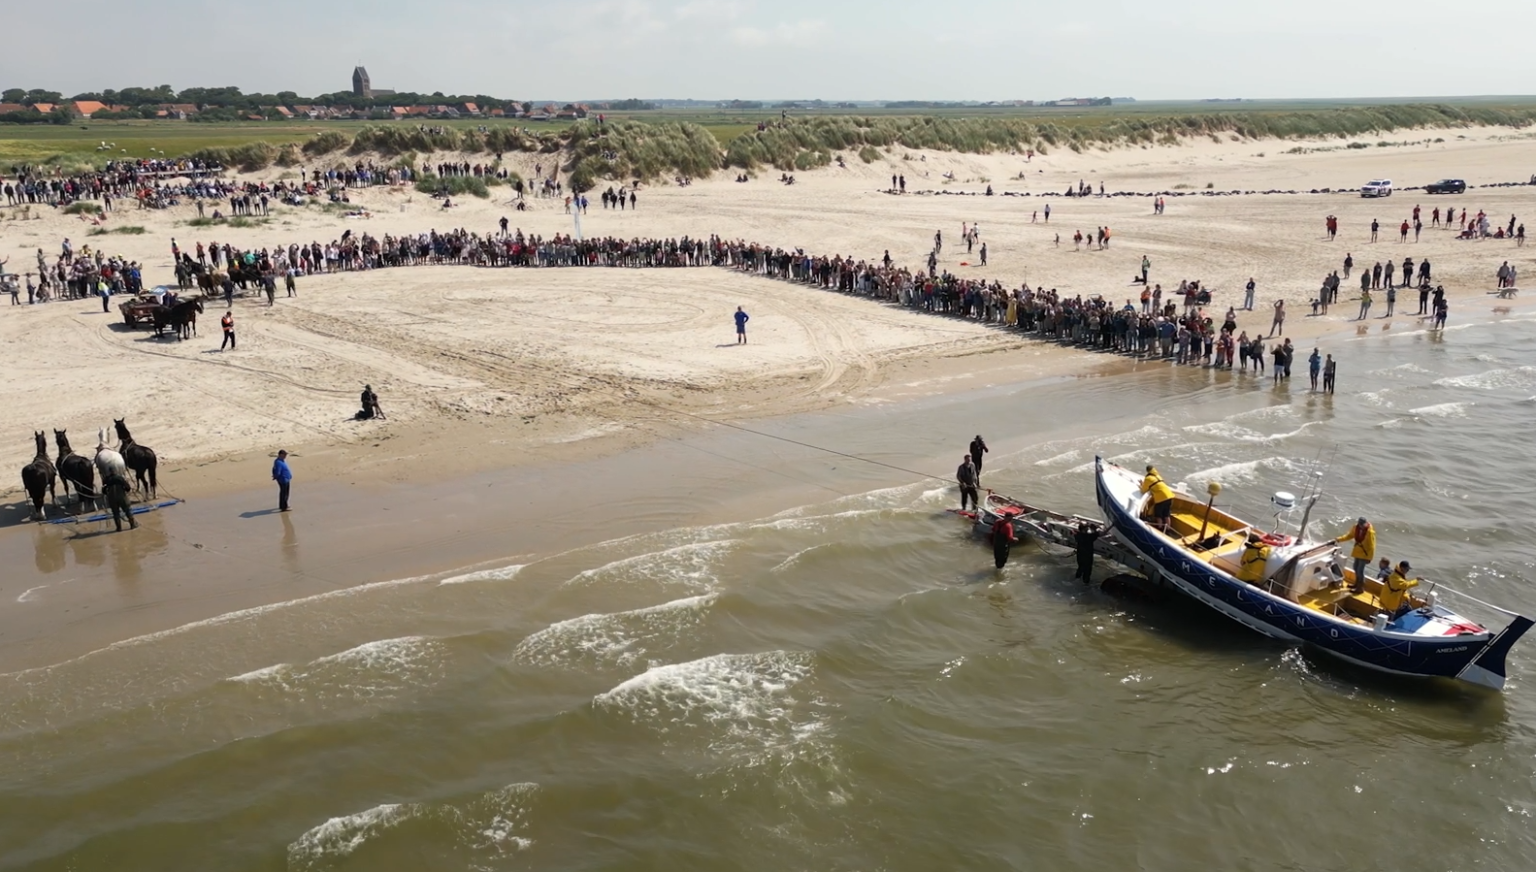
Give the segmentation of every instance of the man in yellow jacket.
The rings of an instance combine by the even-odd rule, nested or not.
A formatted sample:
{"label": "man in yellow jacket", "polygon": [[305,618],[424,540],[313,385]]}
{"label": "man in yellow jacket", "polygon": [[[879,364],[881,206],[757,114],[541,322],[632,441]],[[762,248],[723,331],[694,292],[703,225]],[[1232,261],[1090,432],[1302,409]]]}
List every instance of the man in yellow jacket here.
{"label": "man in yellow jacket", "polygon": [[1412,568],[1407,561],[1401,561],[1388,577],[1382,588],[1378,599],[1382,610],[1391,614],[1394,620],[1409,612],[1414,606],[1408,594],[1408,590],[1419,585],[1419,579],[1406,577]]}
{"label": "man in yellow jacket", "polygon": [[1262,582],[1265,576],[1265,570],[1270,553],[1270,549],[1257,534],[1250,533],[1247,540],[1246,546],[1241,558],[1238,576],[1239,580],[1256,584]]}
{"label": "man in yellow jacket", "polygon": [[1376,539],[1374,529],[1365,517],[1360,517],[1354,527],[1336,539],[1337,542],[1353,541],[1352,554],[1354,577],[1353,590],[1357,593],[1363,592],[1368,568],[1375,555]]}
{"label": "man in yellow jacket", "polygon": [[1153,525],[1166,533],[1170,523],[1174,495],[1172,489],[1168,486],[1154,466],[1149,464],[1146,468],[1146,475],[1140,487],[1140,492],[1150,494],[1152,507],[1151,516]]}

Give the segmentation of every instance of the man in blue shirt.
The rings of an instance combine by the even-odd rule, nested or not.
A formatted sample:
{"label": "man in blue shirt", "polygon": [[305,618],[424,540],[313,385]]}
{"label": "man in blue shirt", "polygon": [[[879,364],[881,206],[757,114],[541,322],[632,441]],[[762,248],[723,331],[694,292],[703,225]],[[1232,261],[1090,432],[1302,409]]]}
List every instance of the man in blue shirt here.
{"label": "man in blue shirt", "polygon": [[743,307],[739,306],[734,314],[737,336],[737,344],[747,344],[746,329],[746,324],[749,319],[748,314],[744,312]]}
{"label": "man in blue shirt", "polygon": [[286,462],[288,454],[285,450],[280,450],[272,468],[272,479],[278,483],[279,489],[279,511],[284,512],[290,511],[288,503],[292,474]]}

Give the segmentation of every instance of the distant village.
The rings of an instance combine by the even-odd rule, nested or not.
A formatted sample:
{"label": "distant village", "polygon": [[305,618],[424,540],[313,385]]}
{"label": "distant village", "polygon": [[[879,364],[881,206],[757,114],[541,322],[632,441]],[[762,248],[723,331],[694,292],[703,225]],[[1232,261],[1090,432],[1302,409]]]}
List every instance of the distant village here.
{"label": "distant village", "polygon": [[660,105],[708,106],[728,110],[812,110],[875,107],[916,110],[958,108],[1017,107],[1084,107],[1131,101],[1127,98],[1071,98],[1049,101],[1018,100],[985,102],[888,101],[868,103],[809,101],[765,102],[745,100],[718,101],[645,101],[634,99],[597,103],[541,103],[499,99],[483,95],[450,97],[439,93],[426,95],[374,87],[367,69],[358,65],[352,72],[350,89],[305,99],[292,92],[245,94],[235,87],[189,88],[177,93],[167,86],[81,94],[67,100],[58,92],[12,88],[0,92],[0,123],[69,123],[75,120],[152,120],[213,121],[446,119],[469,118],[569,121],[606,111],[633,111],[655,109]]}
{"label": "distant village", "polygon": [[64,98],[57,91],[9,89],[0,94],[0,122],[39,122],[66,123],[72,119],[118,120],[151,119],[221,121],[257,121],[299,119],[334,120],[356,119],[379,120],[410,118],[514,118],[534,121],[582,119],[594,112],[617,109],[629,110],[654,108],[654,104],[632,99],[598,104],[525,102],[481,96],[468,99],[437,94],[425,95],[374,88],[367,70],[359,65],[353,72],[351,89],[306,100],[289,91],[274,95],[244,94],[236,88],[191,88],[178,93],[163,85],[156,89],[134,88]]}

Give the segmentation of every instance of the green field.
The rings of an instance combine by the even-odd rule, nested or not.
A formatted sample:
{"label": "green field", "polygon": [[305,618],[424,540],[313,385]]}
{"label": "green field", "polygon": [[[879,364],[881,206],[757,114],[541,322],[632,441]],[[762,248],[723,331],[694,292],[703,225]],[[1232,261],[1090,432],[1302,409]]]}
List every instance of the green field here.
{"label": "green field", "polygon": [[[1081,149],[1173,143],[1190,138],[1342,137],[1407,129],[1443,129],[1482,124],[1520,128],[1536,122],[1536,98],[1508,97],[1413,103],[1398,101],[1136,102],[1103,107],[975,107],[922,110],[790,110],[790,124],[780,125],[780,110],[671,109],[612,113],[600,148],[595,120],[574,123],[479,119],[412,121],[291,121],[200,123],[176,121],[82,121],[68,126],[0,124],[0,169],[47,162],[68,166],[100,163],[113,157],[169,157],[253,146],[300,146],[327,130],[344,135],[343,146],[320,153],[285,150],[287,162],[346,159],[346,143],[366,129],[404,143],[419,124],[452,129],[446,140],[471,143],[507,141],[474,133],[480,126],[512,135],[525,130],[521,149],[565,150],[573,173],[585,163],[587,179],[707,172],[720,166],[802,168],[824,165],[837,152],[876,154],[880,149],[929,148],[974,152],[1024,147]],[[435,141],[424,146],[384,151],[392,156],[441,147]],[[601,155],[618,150],[618,161]],[[770,129],[758,134],[758,123],[767,123]],[[711,138],[718,155],[709,156]]]}

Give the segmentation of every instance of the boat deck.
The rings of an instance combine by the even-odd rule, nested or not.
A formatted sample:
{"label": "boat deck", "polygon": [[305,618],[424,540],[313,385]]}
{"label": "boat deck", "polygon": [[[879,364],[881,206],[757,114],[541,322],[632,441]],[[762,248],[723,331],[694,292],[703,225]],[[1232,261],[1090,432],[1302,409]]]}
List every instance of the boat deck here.
{"label": "boat deck", "polygon": [[[1163,535],[1193,558],[1206,562],[1236,577],[1248,533],[1254,528],[1216,510],[1206,518],[1203,506],[1180,498],[1171,517],[1170,532]],[[1352,570],[1346,566],[1344,584],[1302,594],[1293,601],[1308,608],[1360,625],[1369,625],[1374,615],[1383,610],[1377,595],[1380,583],[1367,578],[1364,591],[1355,594],[1351,588]],[[1018,507],[1017,521],[1038,538],[1068,548],[1075,548],[1074,534],[1079,523],[1086,520],[1097,527],[1103,523],[1096,519],[1064,514],[1003,498],[1000,503]],[[1157,569],[1116,539],[1111,531],[1096,540],[1095,554],[1152,580],[1160,577]],[[1266,582],[1251,585],[1259,589],[1269,589]]]}

